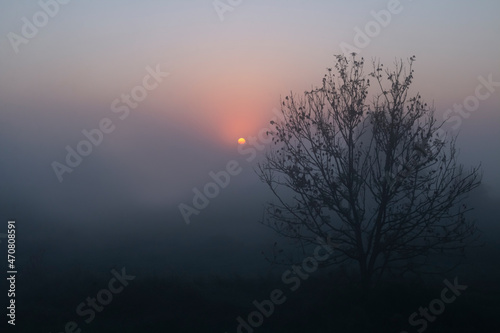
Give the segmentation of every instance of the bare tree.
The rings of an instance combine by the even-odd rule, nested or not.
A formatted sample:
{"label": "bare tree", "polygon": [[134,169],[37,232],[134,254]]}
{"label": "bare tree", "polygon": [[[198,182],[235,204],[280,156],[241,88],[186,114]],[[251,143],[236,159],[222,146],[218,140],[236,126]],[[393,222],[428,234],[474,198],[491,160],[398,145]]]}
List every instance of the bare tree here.
{"label": "bare tree", "polygon": [[[464,217],[469,209],[463,203],[467,193],[479,185],[481,176],[478,166],[467,172],[457,163],[456,138],[438,135],[443,124],[438,124],[433,113],[433,109],[423,102],[420,95],[410,96],[409,89],[412,83],[414,57],[409,58],[407,66],[402,60],[396,62],[393,70],[385,70],[380,62],[373,61],[373,70],[367,78],[363,70],[364,61],[352,53],[352,58],[337,55],[335,69],[329,68],[321,87],[307,92],[301,98],[291,94],[282,101],[282,120],[271,123],[273,144],[257,171],[261,180],[267,184],[278,200],[268,205],[264,222],[281,234],[296,240],[303,246],[319,244],[318,239],[326,239],[338,245],[327,264],[338,264],[351,259],[358,263],[361,283],[368,288],[376,276],[380,277],[390,269],[414,270],[433,253],[463,253],[465,247],[477,238],[475,224]],[[369,91],[373,98],[368,104]],[[370,76],[375,84],[370,87]]]}

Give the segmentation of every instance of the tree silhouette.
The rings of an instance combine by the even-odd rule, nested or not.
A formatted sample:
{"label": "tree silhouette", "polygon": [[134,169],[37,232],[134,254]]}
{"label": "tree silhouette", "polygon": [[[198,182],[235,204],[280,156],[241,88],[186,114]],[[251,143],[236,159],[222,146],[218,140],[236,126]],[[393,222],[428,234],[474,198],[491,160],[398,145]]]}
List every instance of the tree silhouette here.
{"label": "tree silhouette", "polygon": [[[409,90],[412,83],[414,56],[405,64],[402,60],[396,61],[393,70],[385,70],[380,62],[373,61],[373,69],[368,78],[363,71],[364,61],[353,54],[351,59],[339,54],[334,69],[329,68],[320,87],[307,92],[301,98],[291,94],[282,101],[282,121],[271,121],[273,145],[258,168],[259,178],[267,184],[278,200],[267,207],[265,223],[282,235],[296,240],[303,247],[320,244],[319,239],[326,239],[338,245],[326,264],[338,264],[352,259],[359,266],[360,280],[365,287],[369,287],[376,277],[380,278],[390,270],[412,271],[425,269],[429,256],[434,253],[463,253],[466,246],[476,240],[476,228],[474,222],[468,221],[464,215],[469,209],[462,203],[468,193],[480,184],[480,165],[467,172],[457,163],[456,138],[440,135],[442,124],[437,123],[432,108],[423,102],[419,94],[410,97]],[[373,99],[368,103],[369,92]],[[370,77],[375,84],[370,87]]]}

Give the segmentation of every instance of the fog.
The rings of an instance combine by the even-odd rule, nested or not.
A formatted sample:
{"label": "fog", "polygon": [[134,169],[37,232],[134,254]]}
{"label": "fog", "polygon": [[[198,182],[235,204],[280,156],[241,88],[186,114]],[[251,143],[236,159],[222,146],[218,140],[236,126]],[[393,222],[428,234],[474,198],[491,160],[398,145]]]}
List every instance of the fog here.
{"label": "fog", "polygon": [[[16,223],[16,263],[18,272],[17,327],[7,326],[10,331],[63,330],[66,322],[77,319],[83,332],[121,331],[221,332],[238,330],[238,319],[254,309],[253,301],[271,297],[270,292],[283,287],[283,274],[304,257],[296,243],[280,235],[265,224],[265,207],[277,199],[257,175],[257,166],[273,146],[265,135],[279,112],[283,97],[320,87],[324,75],[348,44],[364,59],[366,74],[379,59],[387,67],[416,55],[411,95],[421,94],[450,138],[457,136],[458,160],[466,170],[481,165],[482,183],[467,197],[468,218],[477,222],[480,246],[469,249],[460,267],[434,278],[390,283],[388,288],[363,297],[355,281],[357,266],[353,263],[319,270],[274,316],[266,317],[270,326],[253,325],[254,332],[308,331],[370,332],[403,330],[413,309],[440,291],[442,280],[457,277],[470,284],[471,296],[454,312],[450,311],[428,331],[479,331],[496,319],[498,288],[500,249],[497,243],[500,232],[500,154],[498,149],[500,116],[500,45],[496,41],[500,25],[496,16],[500,6],[494,2],[443,1],[438,4],[404,1],[379,24],[394,2],[370,1],[351,3],[340,1],[222,1],[227,6],[217,7],[218,1],[88,1],[84,3],[49,0],[39,2],[21,1],[0,4],[0,103],[0,247],[3,258],[8,250],[8,220]],[[82,324],[82,314],[74,315],[77,304],[106,286],[113,273],[122,269],[136,277],[94,322]],[[54,12],[38,27],[29,22],[43,18],[44,3],[50,3]],[[462,315],[478,304],[487,304],[480,314]],[[280,248],[279,256],[288,260],[282,266],[271,261]],[[246,145],[237,145],[239,137],[246,139]],[[1,294],[10,287],[3,281]],[[367,29],[377,25],[377,34]],[[5,259],[0,267],[8,272]]]}

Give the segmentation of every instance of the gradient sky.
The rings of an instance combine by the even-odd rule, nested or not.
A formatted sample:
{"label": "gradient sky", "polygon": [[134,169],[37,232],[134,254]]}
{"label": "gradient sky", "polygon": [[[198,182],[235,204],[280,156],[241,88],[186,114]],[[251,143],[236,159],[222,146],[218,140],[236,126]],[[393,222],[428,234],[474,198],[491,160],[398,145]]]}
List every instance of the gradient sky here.
{"label": "gradient sky", "polygon": [[[341,53],[340,43],[354,44],[355,30],[374,20],[371,14],[387,8],[388,1],[362,1],[244,0],[220,20],[211,0],[175,1],[145,0],[73,1],[60,7],[59,12],[15,53],[7,36],[11,32],[21,34],[24,16],[30,20],[40,9],[37,1],[3,1],[0,5],[0,98],[0,143],[4,208],[16,212],[29,210],[40,219],[31,223],[49,224],[56,220],[67,225],[80,221],[95,226],[117,213],[155,211],[157,219],[168,225],[186,227],[177,209],[178,203],[191,201],[193,187],[202,187],[209,179],[208,172],[222,170],[231,158],[239,161],[244,170],[190,227],[206,230],[233,225],[235,220],[251,223],[260,216],[267,192],[258,182],[251,165],[237,152],[236,139],[256,135],[273,117],[272,109],[279,106],[280,98],[292,91],[300,93],[320,84],[326,68],[334,65],[334,54]],[[500,81],[499,1],[456,1],[402,0],[401,8],[360,53],[367,61],[368,71],[372,58],[378,58],[389,67],[397,59],[416,56],[414,92],[420,92],[425,100],[434,104],[439,119],[445,111],[474,93],[480,76],[492,75],[494,81]],[[485,185],[496,191],[499,187],[500,93],[498,89],[452,133],[460,133],[461,160],[468,167],[482,162]],[[95,128],[104,116],[112,119],[117,128],[60,184],[51,167],[51,161],[64,161],[66,144],[74,147],[83,138],[81,130]],[[120,121],[110,108],[112,102],[142,82],[148,65],[171,73],[125,120]],[[241,225],[233,231],[246,230]]]}

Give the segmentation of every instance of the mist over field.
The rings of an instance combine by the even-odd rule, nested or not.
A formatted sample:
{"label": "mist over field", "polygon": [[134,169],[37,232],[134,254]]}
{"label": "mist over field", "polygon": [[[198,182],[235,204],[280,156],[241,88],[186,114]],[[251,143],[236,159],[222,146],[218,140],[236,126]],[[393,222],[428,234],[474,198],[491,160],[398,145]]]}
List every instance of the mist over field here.
{"label": "mist over field", "polygon": [[[1,284],[2,332],[335,332],[491,332],[498,326],[500,262],[500,175],[500,127],[500,46],[496,41],[500,26],[497,16],[500,6],[494,1],[340,1],[117,1],[86,1],[41,0],[0,3],[0,96],[0,267],[7,278]],[[335,55],[353,53],[364,58],[366,75],[379,60],[387,69],[416,56],[410,95],[421,94],[449,138],[457,136],[458,161],[466,172],[480,165],[481,184],[466,195],[467,220],[477,223],[479,241],[466,249],[462,264],[438,275],[412,274],[387,277],[367,293],[358,282],[359,272],[355,260],[323,268],[306,265],[312,253],[331,256],[338,244],[304,247],[267,226],[269,203],[280,204],[268,186],[259,179],[259,163],[266,162],[266,153],[275,147],[267,133],[280,118],[286,95],[300,96],[322,85],[324,75],[336,65]],[[432,257],[442,269],[457,262],[457,257]],[[429,307],[431,320],[418,308]],[[455,296],[454,301],[445,302],[440,295]],[[15,221],[15,233],[10,231],[8,221]],[[378,88],[372,80],[370,95]]]}

